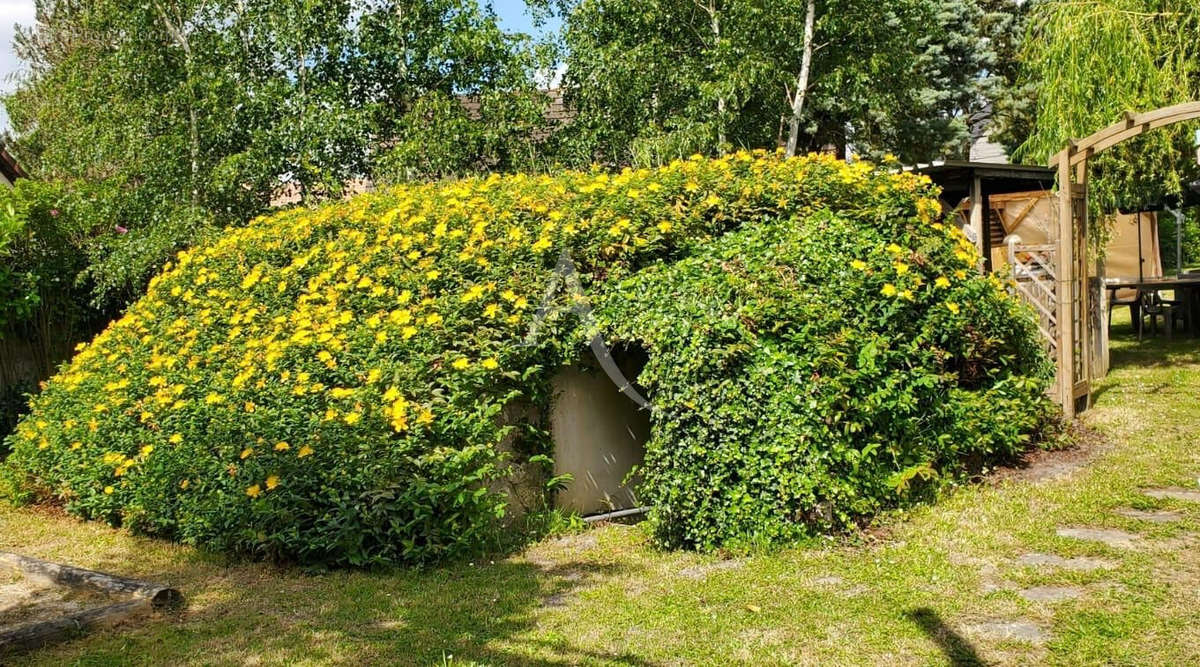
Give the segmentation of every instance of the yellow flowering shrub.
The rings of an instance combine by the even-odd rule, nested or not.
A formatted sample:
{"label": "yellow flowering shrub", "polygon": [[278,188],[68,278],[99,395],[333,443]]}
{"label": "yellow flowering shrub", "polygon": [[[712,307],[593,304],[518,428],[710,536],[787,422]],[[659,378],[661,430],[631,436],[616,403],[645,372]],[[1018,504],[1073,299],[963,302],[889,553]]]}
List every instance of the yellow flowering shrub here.
{"label": "yellow flowering shrub", "polygon": [[[545,424],[518,419],[548,405],[550,373],[584,353],[588,335],[572,315],[551,318],[532,342],[526,337],[561,252],[569,251],[606,332],[645,346],[653,358],[645,379],[656,407],[647,473],[660,533],[670,543],[699,546],[795,536],[824,503],[839,502],[833,517],[848,518],[887,504],[880,479],[924,466],[937,470],[975,451],[1011,451],[1035,429],[1047,375],[1026,315],[998,287],[966,270],[978,259],[961,233],[935,225],[932,188],[920,177],[815,156],[786,160],[764,153],[740,153],[722,158],[681,160],[656,170],[501,176],[402,187],[312,209],[292,209],[259,219],[178,256],[150,284],[146,295],[86,346],[49,382],[15,432],[2,474],[13,496],[63,503],[71,513],[214,549],[331,564],[428,561],[496,545],[509,503],[496,481],[515,462],[544,461],[551,452]],[[823,471],[785,493],[745,466],[739,480],[727,476],[740,435],[759,428],[763,437],[745,442],[793,454],[826,451],[829,466],[779,453],[780,479],[795,486],[799,466]],[[830,356],[778,367],[771,383],[757,378],[763,368],[734,361],[811,342],[818,331]],[[842,468],[874,503],[840,503],[851,492],[826,480]],[[998,401],[991,415],[969,415],[944,404],[982,405],[971,393]],[[737,395],[747,376],[774,397]],[[735,275],[748,281],[734,289],[711,282]],[[991,416],[1010,419],[1002,430]]]}

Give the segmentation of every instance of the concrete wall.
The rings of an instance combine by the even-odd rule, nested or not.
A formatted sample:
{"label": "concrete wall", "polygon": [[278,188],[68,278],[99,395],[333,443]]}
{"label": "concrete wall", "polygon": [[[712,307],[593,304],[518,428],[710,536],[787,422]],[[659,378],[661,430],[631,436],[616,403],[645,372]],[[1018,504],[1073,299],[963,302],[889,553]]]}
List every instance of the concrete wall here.
{"label": "concrete wall", "polygon": [[[554,447],[555,475],[571,474],[574,480],[556,495],[556,505],[585,515],[640,506],[633,488],[637,480],[624,484],[625,479],[633,467],[642,462],[650,429],[649,414],[624,395],[600,369],[590,365],[563,368],[553,379],[554,398],[550,416]],[[641,365],[635,357],[615,355],[627,378],[635,378]]]}

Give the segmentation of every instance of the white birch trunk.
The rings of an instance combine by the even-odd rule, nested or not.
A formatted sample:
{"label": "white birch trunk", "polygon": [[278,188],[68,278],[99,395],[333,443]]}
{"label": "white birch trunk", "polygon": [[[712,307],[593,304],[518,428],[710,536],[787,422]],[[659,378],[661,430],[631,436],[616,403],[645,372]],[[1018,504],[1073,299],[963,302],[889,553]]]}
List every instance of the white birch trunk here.
{"label": "white birch trunk", "polygon": [[806,10],[803,51],[801,68],[797,81],[795,93],[792,100],[792,113],[789,124],[789,133],[786,154],[789,158],[796,155],[798,145],[800,121],[806,100],[811,69],[815,23],[816,5],[816,0],[808,0]]}

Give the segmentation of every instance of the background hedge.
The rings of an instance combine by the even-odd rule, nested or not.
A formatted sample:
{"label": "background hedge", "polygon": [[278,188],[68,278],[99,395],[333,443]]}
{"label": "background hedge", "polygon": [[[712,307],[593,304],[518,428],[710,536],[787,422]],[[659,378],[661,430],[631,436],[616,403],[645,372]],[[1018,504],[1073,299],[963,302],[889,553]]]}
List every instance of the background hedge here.
{"label": "background hedge", "polygon": [[659,537],[669,544],[707,548],[779,541],[852,520],[952,478],[964,456],[1008,454],[1024,444],[1049,412],[1044,394],[1050,366],[1038,351],[1032,322],[996,281],[974,273],[975,251],[959,232],[937,224],[935,194],[922,178],[819,157],[785,160],[761,152],[677,162],[660,169],[483,178],[404,187],[310,210],[298,208],[261,219],[177,257],[126,314],[84,347],[38,397],[10,442],[14,451],[2,469],[8,492],[19,499],[63,501],[70,512],[211,548],[324,563],[422,562],[497,545],[508,503],[496,482],[513,462],[547,465],[550,443],[544,424],[512,418],[549,403],[549,375],[584,352],[588,333],[566,308],[548,321],[534,345],[522,345],[559,255],[573,256],[604,331],[615,341],[640,342],[651,356],[643,378],[655,407],[645,475]]}

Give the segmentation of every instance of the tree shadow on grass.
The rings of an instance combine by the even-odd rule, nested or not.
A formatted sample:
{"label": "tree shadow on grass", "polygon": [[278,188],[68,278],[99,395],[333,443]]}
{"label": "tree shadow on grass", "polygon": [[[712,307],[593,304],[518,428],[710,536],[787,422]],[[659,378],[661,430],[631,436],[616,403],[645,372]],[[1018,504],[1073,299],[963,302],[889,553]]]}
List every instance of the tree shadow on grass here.
{"label": "tree shadow on grass", "polygon": [[986,664],[979,655],[973,645],[946,624],[935,610],[925,607],[910,610],[906,612],[905,616],[920,628],[937,644],[950,663],[956,667],[978,667]]}
{"label": "tree shadow on grass", "polygon": [[1190,364],[1200,364],[1200,338],[1191,338],[1181,334],[1169,340],[1161,334],[1154,336],[1146,334],[1140,342],[1131,326],[1114,326],[1110,339],[1110,368],[1135,367],[1157,368]]}
{"label": "tree shadow on grass", "polygon": [[551,560],[510,559],[383,572],[342,571],[313,575],[260,563],[231,563],[182,548],[170,548],[184,557],[175,562],[142,558],[138,542],[155,551],[164,549],[152,540],[128,537],[119,549],[107,550],[98,563],[76,563],[174,585],[184,593],[188,607],[174,615],[161,615],[144,623],[106,630],[25,657],[52,664],[218,664],[241,663],[298,664],[490,664],[553,665],[587,663],[644,667],[654,663],[622,651],[597,650],[557,631],[539,629],[540,614],[568,613],[574,596],[630,572],[630,567],[610,563],[567,548]]}

